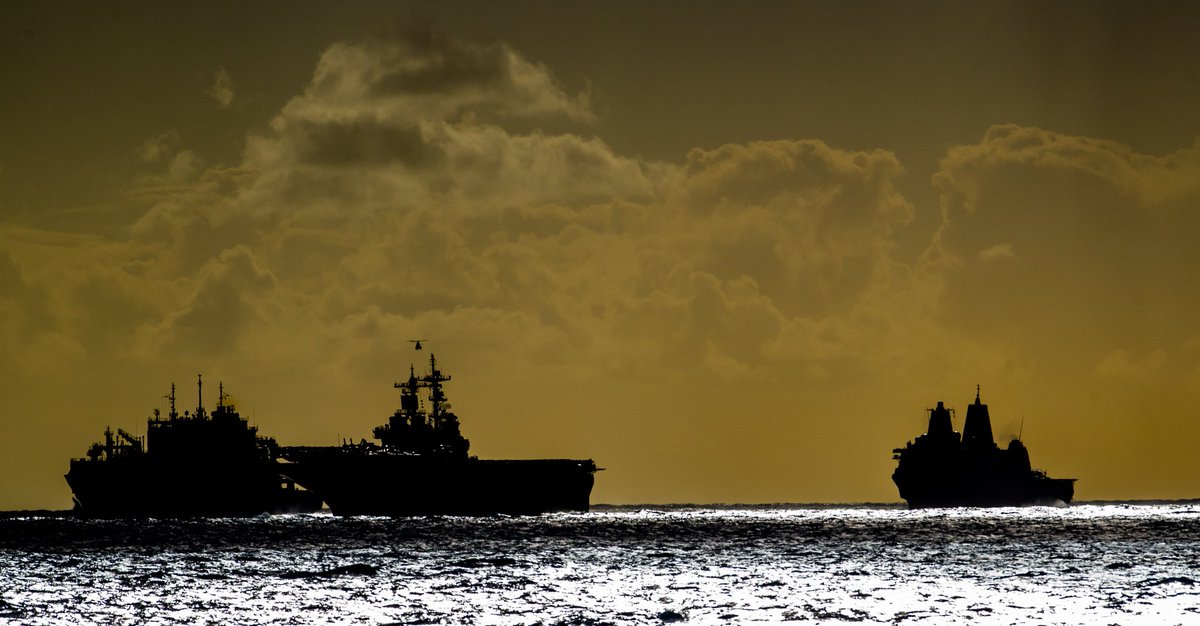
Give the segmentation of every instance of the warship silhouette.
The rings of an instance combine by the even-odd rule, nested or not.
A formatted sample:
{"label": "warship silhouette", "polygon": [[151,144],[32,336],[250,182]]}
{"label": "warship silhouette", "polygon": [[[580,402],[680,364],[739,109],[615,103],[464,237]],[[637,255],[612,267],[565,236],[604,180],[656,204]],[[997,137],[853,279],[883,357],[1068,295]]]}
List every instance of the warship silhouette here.
{"label": "warship silhouette", "polygon": [[953,430],[950,411],[940,400],[930,412],[928,431],[903,447],[892,450],[899,463],[892,476],[901,496],[911,508],[972,506],[977,507],[1048,505],[1071,502],[1075,479],[1052,479],[1040,470],[1032,470],[1028,451],[1019,437],[1011,441],[1006,449],[1000,449],[994,441],[987,405],[981,402],[978,387],[974,404],[969,405],[962,435]]}
{"label": "warship silhouette", "polygon": [[[375,442],[344,443],[340,446],[298,446],[281,448],[281,472],[321,498],[335,515],[427,515],[536,514],[555,511],[587,511],[597,466],[591,459],[483,460],[468,455],[469,441],[462,436],[458,418],[451,410],[442,384],[452,379],[438,368],[436,357],[430,353],[428,372],[419,376],[411,365],[408,380],[393,386],[400,390],[400,406],[384,425],[374,428]],[[421,390],[428,390],[427,410],[420,397]],[[420,341],[414,340],[417,350],[421,350]]]}
{"label": "warship silhouette", "polygon": [[65,478],[73,493],[76,513],[93,516],[248,516],[266,513],[309,512],[321,509],[321,500],[281,475],[276,463],[279,447],[274,439],[263,437],[236,410],[220,384],[217,408],[210,413],[203,408],[202,377],[197,379],[199,403],[194,412],[177,413],[174,383],[168,396],[169,412],[164,418],[156,408],[147,422],[146,437],[137,437],[122,429],[106,428],[103,441],[92,445],[84,458],[72,459]]}

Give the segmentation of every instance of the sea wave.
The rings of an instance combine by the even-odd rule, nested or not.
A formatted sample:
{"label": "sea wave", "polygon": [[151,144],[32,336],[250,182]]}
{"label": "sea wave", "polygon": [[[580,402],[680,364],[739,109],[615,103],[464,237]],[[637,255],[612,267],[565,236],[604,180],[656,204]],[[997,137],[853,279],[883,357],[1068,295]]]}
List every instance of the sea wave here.
{"label": "sea wave", "polygon": [[820,623],[923,624],[970,621],[981,624],[1185,623],[1200,620],[1200,506],[1109,504],[1053,508],[903,510],[892,507],[600,507],[591,513],[514,517],[335,518],[325,514],[271,516],[243,519],[139,520],[88,520],[44,513],[0,519],[0,623],[227,624],[549,624],[774,623],[812,620]]}

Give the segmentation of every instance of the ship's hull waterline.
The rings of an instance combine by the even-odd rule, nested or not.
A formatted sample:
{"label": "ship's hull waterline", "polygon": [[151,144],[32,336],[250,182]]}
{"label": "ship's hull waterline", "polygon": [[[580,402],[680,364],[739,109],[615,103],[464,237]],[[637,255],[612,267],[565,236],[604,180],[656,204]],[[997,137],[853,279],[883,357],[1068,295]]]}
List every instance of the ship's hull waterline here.
{"label": "ship's hull waterline", "polygon": [[441,515],[532,514],[565,511],[587,512],[596,469],[592,461],[563,459],[516,460],[443,459],[389,454],[355,454],[342,448],[284,448],[283,455],[288,462],[280,464],[284,474],[322,499],[335,515],[369,515],[402,516],[437,514]]}
{"label": "ship's hull waterline", "polygon": [[1031,478],[1017,481],[982,478],[948,481],[934,481],[906,480],[902,477],[894,477],[901,496],[908,504],[909,508],[975,507],[1050,506],[1070,504],[1074,493],[1074,479]]}
{"label": "ship's hull waterline", "polygon": [[249,466],[219,466],[213,463],[202,464],[138,458],[115,460],[101,463],[75,459],[65,477],[72,491],[76,514],[98,517],[225,517],[285,513],[313,512],[321,508],[321,500],[310,492],[297,488],[274,470],[273,464],[257,464]]}

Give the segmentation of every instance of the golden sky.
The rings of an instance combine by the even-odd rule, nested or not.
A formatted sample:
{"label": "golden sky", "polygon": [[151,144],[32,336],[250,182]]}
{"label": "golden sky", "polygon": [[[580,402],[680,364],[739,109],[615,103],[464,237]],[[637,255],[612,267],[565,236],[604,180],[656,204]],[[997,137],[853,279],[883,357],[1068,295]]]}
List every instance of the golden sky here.
{"label": "golden sky", "polygon": [[999,439],[1023,433],[1035,466],[1078,481],[1079,499],[1200,498],[1200,47],[1200,4],[1115,2],[443,3],[4,3],[0,15],[0,509],[68,507],[67,465],[110,425],[139,433],[174,381],[186,408],[193,406],[195,373],[223,382],[256,426],[285,444],[328,444],[369,435],[399,404],[393,385],[419,359],[406,340],[424,337],[454,378],[447,390],[474,453],[486,458],[593,457],[600,466],[593,503],[896,501],[890,451],[924,430],[927,409],[941,399],[962,412],[980,383]]}

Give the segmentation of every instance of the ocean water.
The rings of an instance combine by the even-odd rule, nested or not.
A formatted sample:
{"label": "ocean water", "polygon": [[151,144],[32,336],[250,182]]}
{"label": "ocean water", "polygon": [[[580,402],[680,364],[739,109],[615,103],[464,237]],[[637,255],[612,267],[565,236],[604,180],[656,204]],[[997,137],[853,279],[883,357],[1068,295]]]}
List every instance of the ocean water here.
{"label": "ocean water", "polygon": [[324,514],[212,520],[91,521],[54,517],[0,518],[0,624],[637,624],[852,623],[875,624],[1200,624],[1200,505],[1082,505],[1063,508],[908,510],[875,507],[607,508],[589,513],[527,517],[335,518]]}

